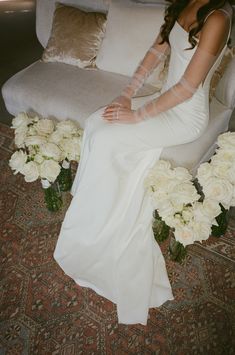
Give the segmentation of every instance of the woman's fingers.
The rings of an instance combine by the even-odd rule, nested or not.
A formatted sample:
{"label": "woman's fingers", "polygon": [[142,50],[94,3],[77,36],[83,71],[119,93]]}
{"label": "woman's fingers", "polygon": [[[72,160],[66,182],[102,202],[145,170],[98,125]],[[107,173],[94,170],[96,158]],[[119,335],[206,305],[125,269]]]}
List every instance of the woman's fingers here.
{"label": "woman's fingers", "polygon": [[102,116],[106,118],[110,117],[114,117],[117,116],[120,112],[121,111],[120,108],[114,107],[107,107],[103,113],[103,115]]}
{"label": "woman's fingers", "polygon": [[127,123],[134,123],[134,116],[133,111],[130,110],[123,107],[107,107],[102,116],[106,121],[114,123],[116,122]]}

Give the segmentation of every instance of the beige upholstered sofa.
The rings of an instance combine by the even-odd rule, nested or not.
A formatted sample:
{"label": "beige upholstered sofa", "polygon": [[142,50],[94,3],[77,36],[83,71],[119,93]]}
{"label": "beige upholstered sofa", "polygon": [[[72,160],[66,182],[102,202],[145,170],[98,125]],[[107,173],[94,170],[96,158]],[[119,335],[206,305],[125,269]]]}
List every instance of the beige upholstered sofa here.
{"label": "beige upholstered sofa", "polygon": [[[164,1],[150,0],[112,0],[116,7],[111,17],[109,12],[111,7],[110,1],[102,0],[63,0],[59,2],[89,11],[96,11],[108,14],[108,22],[112,18],[115,23],[108,24],[104,33],[103,47],[98,56],[97,69],[86,69],[73,65],[56,62],[46,62],[39,60],[10,78],[4,85],[2,89],[3,96],[7,110],[13,115],[23,111],[33,111],[45,117],[54,116],[60,120],[68,118],[77,120],[83,128],[86,117],[97,109],[110,103],[113,98],[117,96],[128,81],[131,74],[139,61],[154,39],[163,20]],[[235,104],[235,59],[233,59],[228,66],[216,89],[215,94],[210,104],[210,121],[207,129],[201,138],[192,143],[164,149],[161,158],[170,160],[175,165],[184,166],[195,172],[200,163],[210,158],[214,151],[216,139],[219,134],[227,130],[230,117]],[[37,0],[36,19],[37,36],[41,44],[46,47],[50,35],[55,5],[55,0]],[[139,98],[134,101],[134,106],[141,105],[146,98]],[[112,31],[111,35],[105,32]]]}

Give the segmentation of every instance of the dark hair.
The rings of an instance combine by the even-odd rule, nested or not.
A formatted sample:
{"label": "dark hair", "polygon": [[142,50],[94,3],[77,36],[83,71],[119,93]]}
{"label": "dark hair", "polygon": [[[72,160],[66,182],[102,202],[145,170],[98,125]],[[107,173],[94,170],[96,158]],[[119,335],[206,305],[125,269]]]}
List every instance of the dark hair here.
{"label": "dark hair", "polygon": [[[161,43],[165,42],[169,42],[169,36],[170,32],[174,25],[176,20],[185,7],[189,4],[190,0],[171,0],[170,2],[171,4],[166,8],[165,15],[164,19],[165,21],[161,28],[161,33],[162,41]],[[190,49],[194,48],[197,43],[195,39],[196,34],[200,31],[203,25],[205,19],[208,14],[213,10],[218,9],[224,6],[227,1],[231,4],[231,1],[225,0],[211,0],[200,8],[197,13],[197,21],[198,25],[194,28],[189,31],[189,41],[191,45]]]}

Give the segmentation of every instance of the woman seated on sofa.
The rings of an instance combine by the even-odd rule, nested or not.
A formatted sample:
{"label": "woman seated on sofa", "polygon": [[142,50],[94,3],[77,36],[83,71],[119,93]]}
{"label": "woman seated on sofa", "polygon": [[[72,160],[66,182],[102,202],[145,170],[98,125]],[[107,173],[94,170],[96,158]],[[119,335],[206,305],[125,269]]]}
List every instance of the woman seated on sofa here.
{"label": "woman seated on sofa", "polygon": [[[128,324],[135,323],[146,324],[149,307],[158,307],[165,302],[174,298],[161,251],[152,234],[152,208],[150,197],[145,193],[144,180],[149,170],[159,158],[163,148],[193,141],[202,135],[208,123],[209,111],[208,98],[210,78],[218,65],[223,54],[230,34],[232,13],[230,1],[200,0],[176,0],[170,4],[166,10],[165,20],[155,41],[136,70],[130,82],[118,98],[105,108],[100,109],[90,116],[86,123],[79,167],[72,189],[73,199],[64,219],[54,256],[61,267],[79,285],[92,288],[98,293],[116,303],[119,322]],[[147,102],[135,111],[131,109],[132,98],[153,70],[166,56],[171,50],[168,77],[159,97]]]}

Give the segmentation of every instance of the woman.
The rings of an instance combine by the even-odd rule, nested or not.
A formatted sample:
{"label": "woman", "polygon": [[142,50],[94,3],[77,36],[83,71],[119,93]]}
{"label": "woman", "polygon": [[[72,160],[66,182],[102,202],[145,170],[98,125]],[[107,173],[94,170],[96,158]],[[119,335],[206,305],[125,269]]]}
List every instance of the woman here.
{"label": "woman", "polygon": [[[140,323],[146,325],[149,307],[158,307],[166,301],[174,299],[168,277],[162,253],[152,234],[152,215],[153,209],[149,196],[145,194],[144,180],[149,170],[159,158],[163,147],[185,143],[197,139],[204,131],[208,122],[208,93],[210,79],[222,56],[230,33],[232,9],[227,1],[204,0],[198,1],[173,1],[166,11],[165,21],[159,35],[134,74],[132,79],[121,95],[108,106],[97,111],[88,118],[85,129],[80,163],[72,189],[73,199],[65,217],[54,254],[55,259],[66,273],[79,285],[91,288],[101,295],[116,303],[119,322],[127,324]],[[161,95],[135,110],[131,109],[131,100],[151,72],[165,57],[170,48],[171,50],[168,78]]]}

